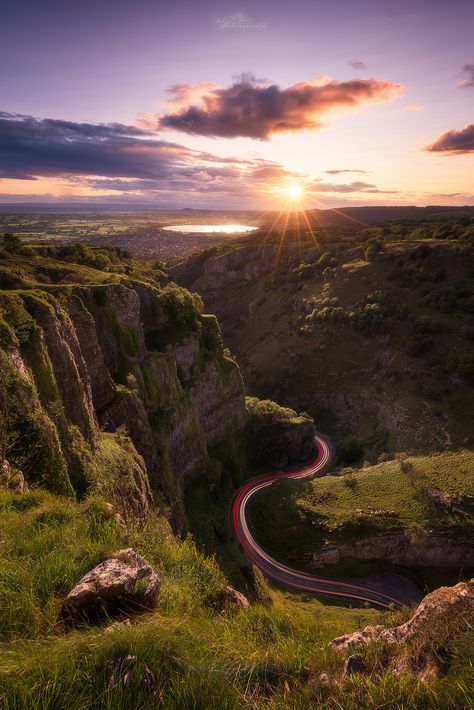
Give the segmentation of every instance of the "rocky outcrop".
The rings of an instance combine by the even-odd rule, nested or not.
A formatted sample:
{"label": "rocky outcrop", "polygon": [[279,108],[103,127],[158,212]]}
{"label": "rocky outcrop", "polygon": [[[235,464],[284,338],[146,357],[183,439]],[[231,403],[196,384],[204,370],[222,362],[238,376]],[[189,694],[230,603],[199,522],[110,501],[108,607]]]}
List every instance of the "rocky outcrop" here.
{"label": "rocky outcrop", "polygon": [[4,488],[9,491],[20,494],[24,493],[28,488],[23,473],[19,470],[11,467],[7,460],[0,461],[0,487]]}
{"label": "rocky outcrop", "polygon": [[[394,531],[351,540],[350,544],[331,546],[332,559],[336,562],[341,558],[372,559],[382,559],[402,566],[424,566],[469,568],[474,566],[474,548],[471,541],[467,536],[464,540],[461,536],[453,537],[447,534],[428,532],[418,539],[414,539],[412,535]],[[332,560],[326,556],[324,564],[333,564]]]}
{"label": "rocky outcrop", "polygon": [[89,441],[93,439],[97,425],[88,370],[84,361],[76,331],[65,310],[55,303],[46,303],[43,299],[29,298],[27,302],[27,308],[40,327],[37,336],[35,357],[44,360],[44,368],[51,369],[51,386],[57,387],[64,407],[71,422],[78,427],[84,437]]}
{"label": "rocky outcrop", "polygon": [[[300,244],[279,245],[271,244],[266,245],[256,244],[232,249],[212,250],[208,252],[207,258],[198,255],[186,262],[170,269],[171,276],[188,287],[204,293],[236,283],[253,281],[274,270],[276,261],[281,267],[281,263],[299,263],[301,259]],[[320,254],[320,248],[306,250],[307,259]],[[196,262],[201,262],[199,268],[195,268]]]}
{"label": "rocky outcrop", "polygon": [[315,431],[313,422],[307,415],[297,414],[294,410],[280,406],[269,400],[259,400],[250,396],[247,400],[248,420],[245,431],[249,453],[249,457],[253,464],[282,468],[286,465],[308,460],[314,448],[314,439]]}
{"label": "rocky outcrop", "polygon": [[98,565],[80,579],[76,586],[72,589],[63,601],[60,614],[62,620],[72,625],[84,620],[98,620],[107,616],[124,616],[152,610],[156,607],[160,590],[160,579],[151,567],[133,549],[124,549]]}
{"label": "rocky outcrop", "polygon": [[115,392],[114,384],[104,361],[104,355],[98,339],[95,323],[91,314],[87,309],[79,296],[74,296],[67,302],[67,309],[70,317],[74,324],[82,355],[88,372],[95,410],[99,412],[113,400]]}
{"label": "rocky outcrop", "polygon": [[[246,421],[246,411],[242,407],[242,399],[243,383],[239,370],[228,361],[224,366],[227,372],[223,373],[215,361],[209,361],[204,367],[202,374],[189,389],[191,395],[196,404],[198,418],[202,428],[207,445],[211,447],[224,440],[226,435],[230,434],[233,430],[240,430]],[[226,416],[222,416],[224,410]]]}
{"label": "rocky outcrop", "polygon": [[419,605],[412,616],[405,623],[395,627],[369,626],[362,630],[333,639],[330,644],[335,648],[343,651],[350,649],[367,646],[375,642],[384,643],[395,647],[391,662],[393,669],[397,672],[415,672],[421,679],[426,680],[437,676],[447,669],[450,660],[449,645],[453,638],[474,621],[474,578],[467,582],[462,582],[452,587],[442,587],[427,595]]}
{"label": "rocky outcrop", "polygon": [[[182,500],[181,488],[206,467],[211,449],[243,428],[246,416],[243,384],[238,366],[225,354],[216,318],[200,314],[199,298],[171,283],[163,289],[125,279],[120,283],[54,289],[54,295],[36,289],[15,297],[16,322],[27,322],[31,332],[21,346],[13,331],[7,329],[11,342],[4,353],[13,370],[19,413],[52,430],[51,443],[68,481],[55,489],[65,492],[72,487],[81,496],[93,485],[100,488],[94,463],[105,432],[121,432],[114,445],[121,440],[125,458],[130,457],[124,435],[146,464],[146,476],[154,491],[169,501]],[[123,478],[117,455],[111,469],[115,506],[145,511],[145,490],[141,472],[137,472],[135,489],[126,488],[133,505],[118,502],[120,482]],[[28,467],[24,471],[27,480],[30,474]]]}

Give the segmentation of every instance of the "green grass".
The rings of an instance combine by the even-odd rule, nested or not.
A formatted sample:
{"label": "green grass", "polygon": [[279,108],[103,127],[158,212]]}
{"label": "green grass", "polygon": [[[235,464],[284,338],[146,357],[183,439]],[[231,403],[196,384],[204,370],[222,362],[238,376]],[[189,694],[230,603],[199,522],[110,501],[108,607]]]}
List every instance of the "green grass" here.
{"label": "green grass", "polygon": [[[371,674],[343,680],[341,673],[344,656],[327,646],[332,637],[371,623],[395,623],[405,617],[369,610],[326,607],[307,597],[272,591],[272,606],[253,605],[249,611],[218,614],[205,602],[225,581],[212,559],[202,557],[191,540],[175,541],[164,521],[155,516],[144,527],[125,533],[98,498],[77,504],[37,489],[22,496],[0,493],[1,562],[0,647],[0,695],[4,710],[42,710],[100,708],[106,710],[162,707],[178,710],[214,708],[348,708],[467,708],[472,701],[469,679],[472,644],[464,631],[450,642],[454,663],[451,675],[428,687],[410,678],[396,677],[382,669],[382,648],[365,653]],[[111,620],[100,626],[67,632],[57,621],[60,600],[81,574],[122,545],[133,545],[159,572],[164,586],[156,612],[138,618],[130,625]],[[129,681],[124,681],[123,661],[128,655],[137,656],[136,667]],[[328,673],[328,682],[320,680],[321,673]]]}
{"label": "green grass", "polygon": [[345,469],[342,476],[328,476],[312,481],[307,494],[296,502],[306,510],[328,518],[332,529],[351,520],[355,510],[366,511],[379,510],[396,515],[401,527],[405,527],[414,522],[424,525],[447,527],[457,527],[461,522],[458,516],[454,516],[447,510],[433,510],[433,506],[425,492],[425,488],[435,488],[458,500],[458,508],[466,507],[466,523],[472,523],[467,504],[468,496],[474,496],[474,451],[437,453],[426,457],[410,457],[402,461],[394,460],[364,469],[353,470]]}
{"label": "green grass", "polygon": [[[291,562],[301,564],[307,555],[318,550],[325,540],[342,543],[384,532],[408,532],[413,529],[445,533],[467,539],[473,534],[474,452],[465,450],[389,461],[368,468],[343,470],[342,475],[329,475],[307,482],[283,480],[259,493],[250,503],[249,512],[257,537],[266,549]],[[434,501],[427,490],[434,489],[448,496],[448,503],[444,505]],[[347,574],[348,566],[340,568],[340,574]],[[354,571],[363,574],[363,564]]]}

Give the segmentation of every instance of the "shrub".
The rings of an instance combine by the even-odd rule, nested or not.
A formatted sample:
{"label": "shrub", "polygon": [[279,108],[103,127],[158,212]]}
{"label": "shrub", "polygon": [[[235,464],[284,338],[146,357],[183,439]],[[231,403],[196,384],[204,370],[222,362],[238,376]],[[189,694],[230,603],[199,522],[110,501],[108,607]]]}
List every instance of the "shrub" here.
{"label": "shrub", "polygon": [[5,233],[3,237],[3,247],[8,253],[13,254],[20,254],[22,251],[22,241],[18,236],[11,233]]}

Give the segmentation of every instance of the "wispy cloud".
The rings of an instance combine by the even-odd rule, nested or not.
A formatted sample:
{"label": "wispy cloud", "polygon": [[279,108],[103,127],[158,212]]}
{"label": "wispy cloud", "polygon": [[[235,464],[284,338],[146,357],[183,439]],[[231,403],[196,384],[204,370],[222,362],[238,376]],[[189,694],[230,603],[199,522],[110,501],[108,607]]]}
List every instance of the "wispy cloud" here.
{"label": "wispy cloud", "polygon": [[459,80],[457,85],[462,88],[474,88],[474,64],[465,64],[463,67],[463,72],[468,74],[467,78]]}
{"label": "wispy cloud", "polygon": [[348,62],[351,67],[358,71],[363,71],[367,69],[368,67],[366,63],[362,61],[357,59],[353,59]]}
{"label": "wispy cloud", "polygon": [[401,85],[392,82],[373,79],[364,79],[340,82],[325,77],[295,84],[287,88],[281,88],[274,84],[263,84],[247,74],[229,88],[219,88],[202,82],[196,86],[182,85],[171,87],[173,98],[171,102],[172,112],[165,115],[157,115],[158,128],[172,129],[191,134],[226,137],[248,137],[256,139],[267,139],[276,134],[320,129],[333,111],[345,111],[373,103],[390,101],[397,97],[402,89]]}
{"label": "wispy cloud", "polygon": [[315,180],[308,187],[308,191],[315,193],[359,193],[382,194],[394,194],[398,192],[395,190],[381,190],[376,185],[362,181],[355,181],[345,184],[336,184]]}
{"label": "wispy cloud", "polygon": [[451,155],[456,155],[470,153],[474,152],[474,124],[466,124],[463,128],[458,130],[454,129],[447,131],[430,144],[422,149],[427,152],[440,152]]}
{"label": "wispy cloud", "polygon": [[423,109],[422,105],[418,103],[412,103],[405,105],[403,108],[404,111],[419,111]]}
{"label": "wispy cloud", "polygon": [[350,169],[344,168],[346,169],[336,169],[326,170],[325,173],[327,174],[336,175],[346,173],[368,174],[367,173],[368,171],[361,169]]}

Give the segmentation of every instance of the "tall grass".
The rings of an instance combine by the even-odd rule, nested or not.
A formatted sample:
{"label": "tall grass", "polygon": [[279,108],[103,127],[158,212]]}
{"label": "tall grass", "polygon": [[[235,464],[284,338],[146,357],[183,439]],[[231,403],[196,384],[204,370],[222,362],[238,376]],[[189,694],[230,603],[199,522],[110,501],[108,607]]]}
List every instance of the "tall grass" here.
{"label": "tall grass", "polygon": [[[376,647],[365,653],[369,675],[342,677],[343,656],[328,645],[329,638],[371,623],[393,623],[401,619],[372,610],[323,607],[320,603],[272,590],[273,607],[255,606],[241,612],[216,613],[207,601],[225,582],[213,559],[203,557],[191,540],[175,541],[165,521],[156,515],[145,525],[126,532],[99,498],[92,498],[80,504],[37,490],[20,497],[0,492],[0,707],[4,710],[128,710],[164,707],[172,710],[262,708],[270,710],[316,708],[354,710],[361,708],[472,708],[472,640],[463,631],[451,644],[452,670],[448,676],[428,687],[413,678],[394,676],[381,664],[386,650]],[[162,592],[156,612],[136,618],[131,624],[110,620],[98,626],[68,632],[56,622],[61,599],[83,573],[114,550],[131,545],[155,567],[162,578]],[[134,658],[131,672],[126,675],[130,656]]]}

